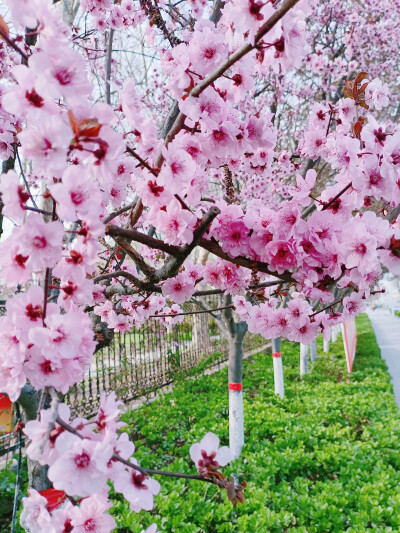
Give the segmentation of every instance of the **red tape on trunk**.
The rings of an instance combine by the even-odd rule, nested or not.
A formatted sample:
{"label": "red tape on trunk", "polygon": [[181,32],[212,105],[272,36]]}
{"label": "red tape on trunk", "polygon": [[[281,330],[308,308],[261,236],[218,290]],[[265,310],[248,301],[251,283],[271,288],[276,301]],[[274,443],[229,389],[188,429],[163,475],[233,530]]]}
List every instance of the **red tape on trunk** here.
{"label": "red tape on trunk", "polygon": [[281,357],[281,352],[272,352],[272,357],[279,358]]}
{"label": "red tape on trunk", "polygon": [[241,391],[242,389],[242,383],[228,383],[228,389],[234,391]]}

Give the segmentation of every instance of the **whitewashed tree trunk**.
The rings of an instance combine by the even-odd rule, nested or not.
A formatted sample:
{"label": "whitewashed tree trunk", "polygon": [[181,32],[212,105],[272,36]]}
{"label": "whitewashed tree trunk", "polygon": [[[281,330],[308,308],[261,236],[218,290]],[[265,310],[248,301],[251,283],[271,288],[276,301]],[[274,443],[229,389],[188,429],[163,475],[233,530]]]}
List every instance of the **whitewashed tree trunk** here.
{"label": "whitewashed tree trunk", "polygon": [[243,390],[229,390],[229,445],[233,455],[233,459],[237,459],[240,455],[244,444],[244,419],[243,396]]}
{"label": "whitewashed tree trunk", "polygon": [[323,344],[323,349],[324,353],[328,353],[329,352],[330,344],[329,339],[326,340],[324,337]]}
{"label": "whitewashed tree trunk", "polygon": [[333,344],[334,343],[337,341],[338,335],[338,330],[337,326],[333,326],[332,329],[331,336]]}
{"label": "whitewashed tree trunk", "polygon": [[311,362],[312,362],[316,361],[317,357],[317,345],[316,340],[313,340],[310,345],[310,358]]}
{"label": "whitewashed tree trunk", "polygon": [[308,352],[309,346],[305,344],[301,343],[300,344],[300,376],[302,376],[308,373]]}
{"label": "whitewashed tree trunk", "polygon": [[281,347],[280,338],[276,338],[271,340],[272,346],[272,354],[274,373],[274,378],[275,394],[279,395],[282,399],[284,396],[284,381],[282,360],[281,353]]}
{"label": "whitewashed tree trunk", "polygon": [[[247,324],[244,322],[236,322],[234,313],[231,307],[222,311],[221,318],[221,333],[227,338],[229,348],[228,371],[229,409],[229,443],[234,459],[239,458],[244,442],[244,415],[243,402],[242,379],[243,340],[247,331]],[[224,306],[229,306],[232,302],[232,297],[228,295],[224,299]]]}
{"label": "whitewashed tree trunk", "polygon": [[[228,382],[229,380],[229,440],[230,446],[234,459],[239,458],[244,442],[244,415],[243,402],[242,379],[243,340],[245,334],[247,330],[247,324],[242,322],[235,323],[232,315],[232,321],[235,325],[232,331],[229,341]],[[232,311],[230,308],[228,311]]]}

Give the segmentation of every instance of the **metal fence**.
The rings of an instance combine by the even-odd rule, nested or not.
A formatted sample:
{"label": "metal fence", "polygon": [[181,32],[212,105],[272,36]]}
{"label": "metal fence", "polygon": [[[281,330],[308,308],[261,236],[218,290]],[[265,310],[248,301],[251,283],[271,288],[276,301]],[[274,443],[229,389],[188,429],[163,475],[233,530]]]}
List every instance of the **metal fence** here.
{"label": "metal fence", "polygon": [[[130,333],[116,334],[110,344],[96,353],[91,366],[87,372],[84,380],[73,387],[69,392],[66,400],[74,412],[87,416],[97,411],[102,391],[115,391],[121,400],[128,401],[171,383],[179,371],[186,370],[196,366],[203,359],[215,354],[209,364],[216,364],[227,359],[227,345],[221,337],[214,321],[209,315],[203,314],[185,315],[183,321],[167,329],[157,318],[147,320],[139,329],[134,329]],[[192,305],[185,310],[199,310],[199,307]]]}
{"label": "metal fence", "polygon": [[[167,329],[158,318],[149,319],[139,328],[123,334],[115,334],[110,344],[97,352],[83,380],[71,388],[64,400],[71,408],[72,414],[89,417],[97,412],[102,392],[115,391],[119,399],[126,402],[151,393],[173,381],[178,375],[198,366],[199,362],[203,362],[204,367],[217,366],[228,359],[228,342],[221,336],[215,320],[209,313],[185,315],[183,321]],[[265,339],[249,334],[245,336],[244,350],[248,351],[265,345]],[[0,438],[0,457],[8,450],[12,452],[17,440],[13,434]],[[221,297],[214,296],[199,304],[214,309],[222,305]],[[185,306],[185,311],[200,311],[199,305],[192,303]]]}

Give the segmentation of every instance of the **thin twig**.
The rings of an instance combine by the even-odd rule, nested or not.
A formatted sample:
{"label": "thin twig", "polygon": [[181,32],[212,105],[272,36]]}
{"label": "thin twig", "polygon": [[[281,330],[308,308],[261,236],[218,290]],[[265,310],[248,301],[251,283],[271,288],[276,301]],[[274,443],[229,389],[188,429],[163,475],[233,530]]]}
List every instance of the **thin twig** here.
{"label": "thin twig", "polygon": [[230,308],[234,308],[234,306],[232,305],[227,305],[229,306],[225,306],[217,308],[206,310],[199,311],[195,311],[176,313],[166,314],[150,315],[149,318],[157,318],[172,317],[186,315],[193,315],[197,314],[210,313]]}
{"label": "thin twig", "polygon": [[[139,472],[144,475],[160,475],[170,477],[197,480],[219,485],[225,489],[225,484],[216,480],[201,475],[197,475],[187,474],[176,472],[168,472],[150,469],[145,468],[138,465],[134,464],[127,460],[122,458],[118,454],[114,453],[112,456],[112,460],[118,461],[127,466]],[[79,433],[76,429],[62,420],[57,416],[56,423],[69,432],[75,435],[82,440],[86,438]]]}
{"label": "thin twig", "polygon": [[156,177],[158,176],[158,172],[153,169],[144,159],[131,148],[127,145],[126,150],[127,152],[140,162],[141,165],[145,167],[148,171]]}
{"label": "thin twig", "polygon": [[135,207],[136,203],[136,201],[112,213],[106,217],[103,221],[104,224],[108,224],[110,221],[124,213]]}
{"label": "thin twig", "polygon": [[30,197],[35,208],[38,209],[38,207],[34,198],[30,190],[29,185],[25,176],[23,169],[21,160],[17,148],[16,150],[16,154],[20,169],[21,174],[26,188]]}
{"label": "thin twig", "polygon": [[28,61],[29,57],[8,37],[2,29],[0,29],[0,34],[1,38],[23,58],[25,62],[25,65]]}
{"label": "thin twig", "polygon": [[35,212],[49,216],[53,215],[51,211],[44,210],[39,208],[27,206],[24,207],[24,208],[29,211]]}

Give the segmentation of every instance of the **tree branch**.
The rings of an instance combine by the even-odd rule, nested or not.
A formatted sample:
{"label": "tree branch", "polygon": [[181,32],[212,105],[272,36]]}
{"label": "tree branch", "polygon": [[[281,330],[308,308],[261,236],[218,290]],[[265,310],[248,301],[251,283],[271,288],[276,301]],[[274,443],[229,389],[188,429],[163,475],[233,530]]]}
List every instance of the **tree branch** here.
{"label": "tree branch", "polygon": [[199,244],[203,248],[207,250],[217,256],[236,265],[245,267],[252,270],[257,269],[257,271],[268,274],[283,281],[290,282],[294,281],[290,273],[277,274],[276,272],[271,272],[268,267],[267,263],[260,262],[258,261],[254,261],[243,256],[238,256],[234,258],[230,257],[227,253],[223,252],[221,246],[215,241],[203,239],[202,238]]}
{"label": "tree branch", "polygon": [[218,307],[220,308],[207,309],[200,311],[191,311],[178,313],[162,314],[154,315],[150,315],[149,318],[162,318],[167,317],[171,318],[171,317],[187,315],[192,315],[208,313],[212,314],[213,312],[228,309],[232,309],[232,305],[227,305],[229,306]]}
{"label": "tree branch", "polygon": [[181,247],[176,255],[168,259],[163,266],[159,269],[149,278],[151,282],[155,283],[176,276],[181,266],[185,260],[199,243],[205,233],[212,222],[220,212],[219,208],[212,206],[203,216],[198,226],[193,233],[193,238],[192,242]]}
{"label": "tree branch", "polygon": [[115,237],[114,239],[119,246],[124,249],[129,257],[134,261],[137,266],[144,274],[147,278],[151,278],[151,276],[155,273],[155,269],[146,263],[141,255],[128,243],[124,239]]}
{"label": "tree branch", "polygon": [[132,274],[126,271],[120,270],[109,273],[102,274],[93,278],[93,283],[97,283],[101,281],[121,277],[125,278],[132,282],[135,286],[144,291],[149,292],[157,292],[158,287],[155,287],[139,279]]}
{"label": "tree branch", "polygon": [[[198,480],[211,483],[216,484],[222,488],[226,488],[225,483],[210,477],[210,478],[201,475],[187,474],[182,473],[178,472],[166,472],[152,469],[148,469],[135,464],[119,456],[119,455],[115,453],[111,456],[113,460],[118,461],[127,466],[139,472],[144,475],[160,475],[169,477]],[[79,433],[75,428],[68,424],[58,417],[57,416],[56,422],[58,425],[70,433],[73,434],[82,440],[85,440],[84,436]]]}
{"label": "tree branch", "polygon": [[171,255],[175,255],[179,253],[179,247],[177,246],[167,244],[163,241],[159,239],[154,238],[140,232],[134,229],[121,228],[117,226],[113,225],[107,225],[105,231],[106,234],[112,237],[122,237],[126,239],[133,240],[140,243],[148,246],[153,249],[157,249],[165,252]]}
{"label": "tree branch", "polygon": [[106,217],[103,221],[104,224],[108,224],[110,221],[124,213],[135,207],[136,203],[136,201],[112,213]]}

